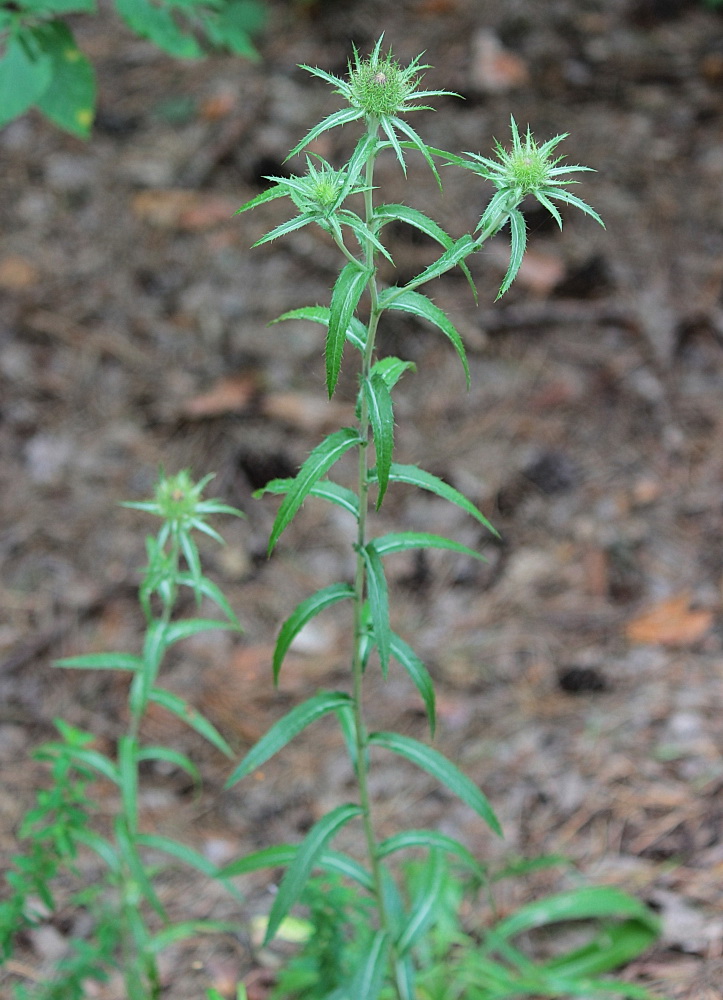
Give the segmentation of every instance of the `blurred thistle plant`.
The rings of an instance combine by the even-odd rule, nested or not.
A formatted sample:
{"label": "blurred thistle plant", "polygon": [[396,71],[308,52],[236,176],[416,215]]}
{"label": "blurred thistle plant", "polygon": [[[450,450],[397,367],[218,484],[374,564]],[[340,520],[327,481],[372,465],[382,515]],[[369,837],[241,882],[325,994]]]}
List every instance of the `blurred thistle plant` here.
{"label": "blurred thistle plant", "polygon": [[[378,839],[370,784],[371,750],[393,754],[435,778],[473,810],[496,835],[503,830],[483,791],[439,751],[402,733],[371,731],[366,718],[373,704],[362,696],[375,661],[385,681],[394,662],[405,670],[421,698],[433,737],[436,723],[434,683],[420,657],[392,627],[385,559],[390,554],[428,548],[444,549],[481,560],[481,552],[436,533],[404,530],[379,536],[370,532],[373,496],[378,510],[393,483],[412,484],[457,506],[491,534],[497,534],[485,515],[456,488],[421,468],[394,462],[394,391],[400,379],[416,366],[396,356],[378,356],[376,334],[385,312],[402,311],[435,327],[453,344],[469,385],[470,375],[464,344],[450,317],[418,289],[459,265],[475,291],[466,260],[509,222],[511,233],[510,264],[499,294],[506,292],[518,271],[527,239],[520,203],[531,194],[562,223],[555,201],[577,208],[603,224],[595,211],[567,190],[571,173],[589,168],[561,166],[553,154],[564,135],[538,145],[529,128],[523,137],[512,118],[512,149],[497,144],[497,161],[472,153],[457,155],[428,146],[403,116],[427,108],[427,98],[453,95],[447,90],[423,90],[421,55],[403,68],[379,39],[366,59],[355,48],[346,80],[309,65],[306,70],[328,83],[349,104],[316,124],[289,155],[298,154],[325,132],[358,121],[364,131],[343,168],[308,159],[303,177],[269,178],[273,186],[239,208],[239,214],[285,196],[299,213],[271,230],[254,245],[261,245],[313,222],[332,235],[342,259],[328,306],[306,306],[286,312],[280,319],[309,320],[325,329],[326,390],[331,397],[337,386],[346,344],[358,353],[359,386],[354,424],[332,432],[315,447],[294,478],[272,480],[262,491],[283,497],[270,533],[269,554],[309,496],[333,504],[352,518],[350,539],[355,561],[354,578],[329,584],[303,600],[281,626],[271,665],[275,684],[292,641],[311,620],[335,605],[352,604],[350,675],[346,691],[321,691],[280,718],[239,763],[226,784],[233,786],[287,746],[301,731],[325,715],[336,715],[355,777],[356,796],[317,819],[300,844],[273,845],[230,863],[220,873],[231,878],[264,867],[285,867],[267,920],[265,944],[273,938],[297,903],[307,901],[312,932],[297,964],[279,982],[284,996],[320,1000],[495,1000],[534,995],[588,997],[612,993],[633,998],[648,995],[638,987],[596,978],[638,954],[657,935],[657,920],[642,903],[610,887],[575,890],[542,900],[488,927],[478,939],[457,933],[448,908],[458,897],[449,859],[478,881],[484,881],[484,867],[459,840],[433,830],[413,829]],[[441,185],[435,161],[471,170],[497,187],[474,233],[455,239],[425,213],[406,205],[385,202],[374,181],[376,159],[391,150],[406,175],[408,153],[419,152]],[[414,277],[386,286],[378,273],[379,255],[391,261],[383,233],[389,222],[405,222],[431,238],[441,248],[437,259]],[[564,920],[599,923],[602,928],[585,946],[566,951],[553,963],[535,962],[514,944],[514,936]],[[345,925],[358,927],[354,934],[328,936],[329,909],[304,891],[316,869],[353,884],[355,893],[348,904]],[[365,863],[328,847],[340,829],[358,820],[365,846]],[[412,882],[400,880],[394,858],[411,849],[426,854]],[[350,453],[357,458],[354,489],[328,477],[339,460]],[[376,917],[359,927],[355,910],[361,892]],[[442,922],[448,933],[441,948],[429,944]],[[341,953],[327,962],[329,939]],[[439,971],[445,968],[462,970],[456,978]],[[345,914],[334,911],[331,920],[343,924]],[[344,242],[350,228],[357,245]]]}

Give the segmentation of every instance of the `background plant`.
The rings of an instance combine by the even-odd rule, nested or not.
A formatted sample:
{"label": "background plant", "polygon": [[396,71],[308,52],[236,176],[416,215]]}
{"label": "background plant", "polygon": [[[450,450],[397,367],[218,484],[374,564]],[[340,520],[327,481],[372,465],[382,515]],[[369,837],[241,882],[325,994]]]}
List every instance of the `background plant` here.
{"label": "background plant", "polygon": [[[42,923],[56,912],[54,884],[61,877],[79,876],[76,864],[79,850],[88,849],[96,854],[105,872],[97,886],[77,890],[65,904],[71,909],[91,912],[93,929],[89,937],[73,942],[72,951],[58,966],[52,979],[31,989],[21,985],[16,990],[17,1000],[81,1000],[87,978],[104,979],[113,967],[121,971],[128,1000],[156,1000],[161,990],[157,961],[158,953],[174,942],[194,934],[227,929],[227,925],[205,921],[170,922],[153,884],[156,867],[147,861],[148,852],[161,853],[215,878],[217,870],[206,858],[171,837],[143,834],[139,804],[140,766],[149,761],[161,761],[188,774],[195,784],[200,780],[198,768],[188,756],[170,747],[143,743],[140,730],[149,705],[161,706],[191,727],[229,758],[234,753],[213,725],[182,698],[157,683],[166,653],[181,640],[214,629],[240,630],[238,620],[220,589],[203,572],[194,533],[198,531],[222,543],[222,537],[207,522],[208,515],[225,514],[242,516],[239,511],[216,500],[203,499],[202,493],[211,475],[195,484],[187,471],[159,478],[153,500],[126,505],[162,517],[163,523],[157,535],[146,538],[148,560],[138,594],[147,625],[141,654],[114,652],[77,656],[58,661],[58,666],[75,669],[119,670],[130,674],[127,732],[120,737],[114,757],[94,747],[94,737],[58,720],[61,740],[45,744],[35,756],[51,764],[51,786],[38,792],[37,805],[25,817],[18,835],[29,847],[15,857],[7,879],[11,895],[0,907],[0,944],[5,960],[12,954],[17,933]],[[117,790],[119,805],[110,833],[97,828],[91,784],[99,778],[109,781]],[[222,618],[176,618],[180,594],[184,590],[216,607]]]}
{"label": "background plant", "polygon": [[[499,293],[504,295],[519,270],[526,244],[526,226],[520,206],[531,195],[563,226],[558,204],[575,207],[601,224],[598,213],[569,190],[574,174],[589,168],[564,165],[556,152],[564,134],[540,144],[511,119],[512,146],[496,145],[496,159],[476,153],[455,154],[427,146],[405,117],[447,91],[420,89],[424,66],[419,57],[403,68],[379,40],[366,60],[355,50],[346,80],[315,67],[303,67],[332,86],[347,105],[315,125],[289,155],[301,153],[315,138],[336,127],[358,122],[363,132],[346,164],[339,169],[318,156],[308,156],[304,176],[270,177],[273,186],[240,208],[240,213],[286,196],[297,212],[257,241],[263,244],[313,223],[332,236],[343,262],[328,306],[301,307],[280,317],[311,320],[326,329],[325,364],[328,396],[334,395],[347,343],[358,352],[359,387],[355,424],[330,433],[311,453],[295,478],[272,481],[265,489],[283,497],[269,538],[270,553],[307,498],[313,496],[340,507],[351,516],[356,568],[353,581],[333,582],[302,601],[282,626],[272,662],[275,682],[293,639],[310,620],[333,605],[350,602],[353,616],[349,691],[322,691],[280,719],[238,765],[227,784],[235,784],[287,745],[298,733],[327,713],[337,716],[356,779],[358,799],[338,806],[316,822],[300,845],[271,847],[226,866],[222,874],[231,877],[265,865],[286,867],[269,916],[266,939],[271,940],[291,908],[300,900],[314,868],[341,875],[369,895],[377,918],[367,934],[352,936],[353,969],[340,957],[335,971],[339,981],[310,988],[309,996],[328,1000],[467,996],[488,1000],[517,996],[646,995],[640,988],[595,978],[641,951],[656,935],[656,919],[637,901],[611,888],[583,888],[542,900],[485,929],[481,939],[450,940],[439,957],[428,943],[443,913],[449,915],[450,858],[480,879],[485,873],[461,842],[430,830],[407,830],[381,841],[376,836],[368,781],[373,752],[393,753],[435,777],[479,815],[494,833],[501,834],[500,824],[488,800],[476,785],[438,751],[401,733],[370,731],[362,703],[364,681],[375,662],[385,680],[394,662],[406,671],[423,700],[432,736],[435,729],[435,694],[430,674],[415,652],[392,628],[384,560],[390,553],[437,547],[481,559],[481,554],[449,538],[425,532],[403,531],[375,537],[369,530],[373,506],[379,509],[392,483],[413,484],[458,506],[490,532],[496,533],[482,512],[454,487],[419,467],[394,462],[394,388],[414,366],[402,358],[378,355],[376,333],[387,310],[403,311],[430,323],[451,341],[469,384],[470,374],[463,342],[451,319],[418,289],[459,265],[475,290],[465,260],[501,229],[510,227],[510,262]],[[454,239],[426,214],[402,204],[385,203],[374,181],[376,157],[391,151],[406,175],[408,154],[419,153],[442,187],[437,164],[471,170],[495,188],[474,232]],[[440,248],[439,258],[410,280],[385,288],[376,271],[380,254],[393,263],[384,242],[384,227],[393,220],[411,225],[433,239]],[[572,920],[600,920],[604,928],[584,946],[547,963],[532,961],[514,940],[534,928]],[[366,850],[366,863],[327,848],[334,836],[354,819],[360,822]],[[393,858],[411,848],[427,854],[412,883],[396,880]],[[347,453],[356,456],[356,487],[352,489],[326,476]],[[327,921],[311,900],[311,920]],[[433,979],[435,966],[448,970],[439,982]],[[459,971],[455,988],[448,973],[452,966]],[[310,957],[324,954],[317,941]]]}
{"label": "background plant", "polygon": [[[97,0],[16,0],[0,4],[0,128],[34,106],[62,129],[83,138],[89,134],[94,118],[96,94],[95,75],[90,62],[77,45],[67,15],[97,14]],[[201,57],[205,47],[224,49],[241,56],[255,57],[252,36],[264,25],[265,13],[261,0],[114,0],[117,13],[131,30],[174,57],[185,59]]]}

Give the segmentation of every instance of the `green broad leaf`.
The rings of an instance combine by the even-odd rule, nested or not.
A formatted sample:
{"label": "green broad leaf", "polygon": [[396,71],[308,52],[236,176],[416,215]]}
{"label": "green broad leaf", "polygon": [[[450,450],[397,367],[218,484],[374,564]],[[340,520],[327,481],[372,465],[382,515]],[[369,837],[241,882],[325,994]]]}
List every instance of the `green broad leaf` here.
{"label": "green broad leaf", "polygon": [[431,323],[443,332],[453,344],[464,369],[467,387],[469,390],[470,380],[470,371],[462,338],[445,313],[428,298],[420,293],[409,289],[405,290],[397,287],[393,287],[384,290],[379,297],[380,307],[403,311],[424,319]]}
{"label": "green broad leaf", "polygon": [[466,234],[453,243],[445,253],[411,281],[406,284],[412,289],[426,283],[446,273],[478,249],[477,242],[468,234]]}
{"label": "green broad leaf", "polygon": [[439,907],[444,888],[446,869],[442,852],[434,847],[429,854],[429,858],[424,868],[422,884],[411,903],[408,921],[396,943],[397,954],[403,956],[408,952],[430,926]]}
{"label": "green broad leaf", "polygon": [[123,813],[125,821],[129,829],[135,834],[138,827],[138,779],[137,756],[137,741],[126,734],[120,738],[118,745],[118,765]]}
{"label": "green broad leaf", "polygon": [[319,613],[342,600],[354,598],[355,594],[354,588],[350,584],[338,583],[329,586],[318,591],[301,602],[284,623],[280,631],[275,647],[273,659],[273,669],[274,685],[278,683],[279,673],[284,659],[293,641],[306,624]]}
{"label": "green broad leaf", "polygon": [[326,377],[328,396],[332,396],[338,380],[346,335],[355,311],[372,271],[358,263],[350,262],[345,265],[335,283],[332,293],[325,353],[326,363]]}
{"label": "green broad leaf", "polygon": [[2,99],[0,106],[0,127],[21,115],[39,100],[50,84],[53,71],[53,63],[49,54],[38,50],[32,29],[21,29],[15,34],[10,35],[5,44],[5,50],[0,60],[0,92]]}
{"label": "green broad leaf", "polygon": [[377,852],[377,857],[382,858],[402,850],[422,848],[427,850],[437,849],[453,855],[464,863],[466,867],[482,881],[485,877],[485,871],[478,861],[467,848],[455,839],[432,830],[412,829],[391,836],[380,843]]}
{"label": "green broad leaf", "polygon": [[169,711],[203,737],[228,758],[232,758],[234,754],[233,750],[211,722],[179,696],[167,690],[154,687],[149,691],[149,701],[159,705]]}
{"label": "green broad leaf", "polygon": [[196,618],[182,620],[169,624],[166,630],[166,642],[167,646],[206,631],[218,630],[239,631],[238,626],[232,622],[216,619],[205,619]]}
{"label": "green broad leaf", "polygon": [[[357,496],[353,491],[329,480],[320,480],[310,490],[308,495],[324,499],[333,503],[352,514],[357,522],[359,518],[359,505]],[[271,493],[277,495],[286,495],[295,481],[291,478],[272,480],[262,488],[254,492],[254,497],[259,497],[266,493]]]}
{"label": "green broad leaf", "polygon": [[257,60],[258,55],[250,36],[261,30],[266,22],[266,13],[263,5],[253,0],[230,0],[221,6],[214,24],[213,39],[217,45],[222,45],[237,55]]}
{"label": "green broad leaf", "polygon": [[225,614],[234,627],[241,631],[241,627],[237,617],[225,596],[219,587],[204,575],[196,581],[190,573],[182,572],[177,575],[177,580],[180,585],[188,587],[196,593],[200,593],[218,606]]}
{"label": "green broad leaf", "polygon": [[496,299],[503,296],[512,284],[520,268],[525,251],[527,235],[526,230],[526,224],[523,216],[516,208],[509,212],[509,219],[511,234],[510,262]]}
{"label": "green broad leaf", "polygon": [[349,996],[357,1000],[377,1000],[383,986],[388,964],[390,945],[388,932],[382,930],[378,930],[367,947],[356,970],[353,974],[349,988]]}
{"label": "green broad leaf", "polygon": [[163,761],[186,772],[198,787],[201,782],[201,775],[199,769],[185,754],[167,747],[156,745],[151,745],[137,749],[136,757],[137,761],[149,761],[156,760]]}
{"label": "green broad leaf", "polygon": [[392,533],[372,540],[369,544],[373,546],[379,555],[383,557],[392,553],[424,548],[448,549],[477,559],[481,561],[486,561],[484,556],[467,546],[445,537],[425,532],[401,532],[399,533]]}
{"label": "green broad leaf", "polygon": [[308,726],[326,714],[349,704],[351,700],[348,694],[340,692],[321,692],[296,707],[276,722],[254,746],[238,765],[223,787],[229,788],[258,768],[292,740]]}
{"label": "green broad leaf", "polygon": [[334,809],[325,815],[313,825],[300,845],[279,886],[269,917],[269,921],[263,945],[268,944],[273,938],[281,923],[298,900],[311,873],[328,842],[338,831],[352,819],[362,814],[363,810],[357,804],[345,804]]}
{"label": "green broad leaf", "polygon": [[[470,501],[459,491],[438,477],[414,465],[404,465],[393,463],[390,470],[390,481],[404,483],[429,491],[459,507],[477,520],[494,535],[499,538],[499,534],[493,526],[475,505]],[[376,470],[371,470],[369,474],[371,482],[376,478]]]}
{"label": "green broad leaf", "polygon": [[121,670],[133,672],[139,672],[143,667],[143,661],[141,657],[121,652],[109,652],[105,653],[81,655],[73,657],[64,658],[53,662],[52,666],[70,669],[88,669]]}
{"label": "green broad leaf", "polygon": [[[270,325],[286,320],[303,319],[315,322],[328,328],[330,319],[330,308],[320,306],[313,306],[296,309],[289,311],[272,321]],[[346,332],[346,339],[361,352],[365,351],[367,328],[358,318],[353,316]]]}
{"label": "green broad leaf", "polygon": [[304,213],[282,223],[263,236],[251,246],[255,248],[304,227],[315,221],[314,215]]}
{"label": "green broad leaf", "polygon": [[383,564],[379,554],[372,544],[368,544],[362,551],[367,573],[367,586],[369,609],[376,644],[383,676],[386,680],[391,650],[391,640],[392,634],[390,626],[388,590]]}
{"label": "green broad leaf", "polygon": [[416,364],[412,362],[402,360],[393,356],[388,356],[381,359],[374,364],[369,372],[372,377],[376,375],[380,376],[384,381],[389,391],[391,391],[406,371],[416,371]]}
{"label": "green broad leaf", "polygon": [[373,437],[376,455],[377,481],[379,486],[376,509],[380,508],[387,488],[393,453],[394,416],[392,398],[386,382],[382,375],[377,373],[364,380],[362,388],[366,401]]}
{"label": "green broad leaf", "polygon": [[[298,850],[298,845],[275,845],[245,856],[229,864],[217,872],[218,877],[227,878],[243,875],[265,868],[287,867],[294,859]],[[369,891],[373,892],[373,880],[371,874],[355,860],[340,852],[332,851],[324,851],[317,860],[317,867],[343,875],[350,878]]]}
{"label": "green broad leaf", "polygon": [[353,447],[361,443],[357,430],[353,428],[343,428],[326,437],[311,453],[302,466],[280,507],[273,525],[268,546],[268,554],[272,552],[280,536],[291,521],[309,493],[313,485],[324,476],[337,460]]}
{"label": "green broad leaf", "polygon": [[353,108],[348,108],[334,112],[311,129],[307,134],[291,151],[286,158],[284,162],[300,152],[311,142],[326,131],[352,122],[361,119],[364,114],[362,110]]}
{"label": "green broad leaf", "polygon": [[631,919],[637,921],[657,936],[659,932],[659,920],[651,910],[637,899],[613,887],[603,886],[591,886],[563,892],[526,905],[496,925],[494,929],[496,936],[503,939],[512,937],[535,928],[563,921],[599,919]]}
{"label": "green broad leaf", "polygon": [[502,830],[498,820],[487,798],[476,785],[453,764],[439,752],[409,737],[391,732],[372,733],[369,738],[369,745],[382,747],[405,758],[436,778],[446,787],[479,815],[496,834],[502,837]]}
{"label": "green broad leaf", "polygon": [[88,137],[94,119],[96,94],[95,75],[91,64],[78,47],[71,32],[63,22],[55,21],[36,29],[44,51],[49,55],[52,61],[52,86],[48,86],[36,102],[39,109],[55,124],[66,131],[82,138]]}
{"label": "green broad leaf", "polygon": [[145,951],[150,954],[156,955],[175,943],[204,934],[219,934],[226,933],[238,935],[241,929],[239,924],[228,922],[201,919],[184,921],[173,924],[154,935],[145,947]]}
{"label": "green broad leaf", "polygon": [[434,685],[430,675],[425,665],[410,646],[396,634],[392,632],[390,650],[392,655],[408,673],[423,701],[429,724],[431,737],[434,738],[436,727],[436,699]]}
{"label": "green broad leaf", "polygon": [[192,35],[184,33],[179,27],[168,8],[155,6],[148,0],[115,0],[115,5],[119,15],[136,34],[151,41],[164,51],[177,58],[198,58],[204,53]]}
{"label": "green broad leaf", "polygon": [[255,208],[264,203],[283,197],[288,197],[288,191],[277,184],[277,185],[262,192],[242,205],[233,215],[238,215]]}

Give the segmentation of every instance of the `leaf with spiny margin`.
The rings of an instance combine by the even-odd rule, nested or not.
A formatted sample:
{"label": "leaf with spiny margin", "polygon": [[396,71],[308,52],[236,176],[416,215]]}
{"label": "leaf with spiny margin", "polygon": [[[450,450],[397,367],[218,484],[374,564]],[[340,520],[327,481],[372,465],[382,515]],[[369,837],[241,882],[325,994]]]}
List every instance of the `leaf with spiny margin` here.
{"label": "leaf with spiny margin", "polygon": [[379,486],[376,509],[380,509],[387,487],[393,452],[394,419],[392,398],[385,380],[382,375],[377,373],[364,380],[363,385],[376,453],[377,482]]}
{"label": "leaf with spiny margin", "polygon": [[[352,514],[357,522],[359,518],[359,504],[357,496],[353,491],[329,480],[320,480],[310,490],[308,495],[324,499],[333,503]],[[263,487],[254,492],[254,497],[259,497],[266,493],[277,495],[286,495],[294,482],[294,478],[279,478],[270,481]]]}
{"label": "leaf with spiny margin", "polygon": [[481,880],[485,879],[485,871],[469,850],[457,840],[433,830],[413,829],[400,832],[387,838],[378,845],[377,858],[383,858],[398,851],[417,848],[429,849],[436,848],[453,855],[460,860]]}
{"label": "leaf with spiny margin", "polygon": [[435,912],[438,908],[445,885],[446,868],[443,853],[434,847],[429,854],[429,858],[423,869],[422,883],[410,906],[411,912],[408,921],[396,943],[397,952],[399,956],[405,955],[428,928],[434,918]]}
{"label": "leaf with spiny margin", "polygon": [[232,749],[213,724],[194,708],[178,695],[163,689],[153,687],[149,693],[149,701],[159,705],[169,711],[203,737],[227,757],[232,758],[234,754]]}
{"label": "leaf with spiny margin", "polygon": [[391,391],[405,372],[409,370],[416,371],[416,365],[414,362],[404,361],[394,356],[388,356],[381,359],[374,364],[369,372],[371,376],[378,375],[383,379],[386,384],[387,388]]}
{"label": "leaf with spiny margin", "polygon": [[[414,465],[404,465],[396,463],[392,463],[389,477],[391,482],[398,482],[416,486],[434,493],[438,496],[456,505],[476,519],[495,536],[499,538],[499,534],[494,527],[474,504],[470,501],[459,491],[440,478]],[[376,481],[376,470],[372,469],[369,473],[370,482]]]}
{"label": "leaf with spiny margin", "polygon": [[378,930],[367,947],[357,968],[352,977],[349,989],[349,996],[357,1000],[377,1000],[383,986],[387,967],[389,952],[389,934],[383,930]]}
{"label": "leaf with spiny margin", "polygon": [[468,234],[466,234],[456,241],[434,262],[407,284],[414,287],[424,284],[446,273],[472,253],[479,249],[476,241]]}
{"label": "leaf with spiny margin", "polygon": [[349,695],[341,692],[321,692],[296,707],[276,722],[254,746],[238,765],[226,782],[224,787],[229,788],[262,765],[295,738],[300,732],[326,714],[349,704],[351,700]]}
{"label": "leaf with spiny margin", "polygon": [[363,813],[361,807],[355,804],[343,804],[325,815],[313,825],[300,845],[279,886],[270,914],[263,945],[268,944],[273,938],[281,923],[293,905],[297,902],[313,868],[317,865],[326,845],[342,826]]}
{"label": "leaf with spiny margin", "polygon": [[218,606],[226,615],[229,620],[241,631],[241,627],[236,615],[219,586],[203,575],[196,581],[190,573],[183,572],[178,574],[177,579],[178,583],[200,593]]}
{"label": "leaf with spiny margin", "polygon": [[410,646],[397,635],[392,632],[390,650],[392,655],[408,673],[419,693],[424,703],[432,738],[434,737],[436,728],[436,705],[434,685],[425,665]]}
{"label": "leaf with spiny margin", "polygon": [[274,187],[270,188],[254,197],[236,210],[235,215],[243,213],[256,207],[261,204],[283,197],[288,196],[288,190],[278,185]]}
{"label": "leaf with spiny margin", "polygon": [[349,327],[355,311],[371,273],[369,269],[356,262],[349,262],[342,269],[332,291],[328,330],[325,350],[327,391],[331,399],[339,376],[344,345]]}
{"label": "leaf with spiny margin", "polygon": [[381,308],[403,311],[424,319],[431,323],[443,332],[452,343],[462,364],[465,373],[466,383],[468,390],[470,383],[470,373],[463,341],[459,333],[449,319],[445,312],[438,307],[427,297],[413,290],[403,290],[398,287],[393,287],[384,290],[379,297],[379,304]]}
{"label": "leaf with spiny margin", "polygon": [[[286,312],[270,323],[270,325],[283,321],[295,319],[303,319],[315,322],[328,328],[330,319],[330,308],[317,305],[313,306],[303,307]],[[363,322],[353,315],[346,332],[346,339],[363,354],[365,349],[367,330]]]}
{"label": "leaf with spiny margin", "polygon": [[360,442],[358,431],[353,428],[343,428],[328,436],[313,450],[300,469],[278,511],[271,533],[268,546],[268,554],[272,552],[281,534],[289,524],[306,498],[314,484],[326,474],[333,464],[349,450]]}
{"label": "leaf with spiny margin", "polygon": [[252,244],[252,249],[281,237],[308,225],[316,220],[314,215],[310,214],[304,213],[282,223],[276,227]]}
{"label": "leaf with spiny margin", "polygon": [[327,608],[345,599],[353,599],[355,592],[351,585],[343,583],[337,583],[321,589],[302,601],[285,621],[280,631],[276,644],[273,657],[273,671],[274,685],[277,685],[279,673],[286,654],[294,639],[305,625],[314,617]]}
{"label": "leaf with spiny margin", "polygon": [[527,236],[525,219],[518,209],[512,209],[509,214],[509,219],[511,234],[510,263],[497,296],[496,301],[509,289],[517,274],[521,265],[525,250]]}
{"label": "leaf with spiny margin", "polygon": [[369,608],[375,640],[379,656],[382,673],[386,680],[391,649],[391,638],[392,634],[390,626],[388,588],[381,558],[375,548],[371,544],[361,549],[367,572],[367,587]]}
{"label": "leaf with spiny margin", "polygon": [[[363,111],[355,108],[348,108],[339,110],[333,113],[312,128],[307,134],[291,151],[287,156],[284,161],[285,162],[305,148],[311,142],[326,131],[359,119],[363,117]],[[309,71],[313,72],[313,70],[309,68]]]}
{"label": "leaf with spiny margin", "polygon": [[[286,867],[293,861],[298,850],[298,845],[275,845],[244,856],[230,863],[217,872],[218,877],[227,878],[246,874],[263,868]],[[374,885],[371,874],[356,860],[343,853],[329,850],[322,853],[316,861],[316,866],[350,878],[369,891],[373,891]]]}
{"label": "leaf with spiny margin", "polygon": [[434,548],[451,550],[486,562],[485,556],[463,544],[442,536],[424,532],[399,532],[386,535],[374,539],[369,543],[381,557],[392,553],[411,550],[419,548]]}
{"label": "leaf with spiny margin", "polygon": [[[382,226],[390,221],[401,221],[417,229],[437,242],[447,250],[454,245],[454,240],[433,220],[420,211],[402,204],[389,203],[377,206],[374,211],[373,224],[377,222]],[[465,262],[461,261],[458,265],[464,273],[471,288],[476,302],[478,297],[476,288],[470,272]]]}
{"label": "leaf with spiny margin", "polygon": [[409,737],[391,732],[378,732],[369,735],[369,745],[382,747],[405,758],[438,779],[446,787],[479,815],[496,834],[502,836],[502,830],[498,820],[487,798],[478,787],[451,762],[437,751]]}

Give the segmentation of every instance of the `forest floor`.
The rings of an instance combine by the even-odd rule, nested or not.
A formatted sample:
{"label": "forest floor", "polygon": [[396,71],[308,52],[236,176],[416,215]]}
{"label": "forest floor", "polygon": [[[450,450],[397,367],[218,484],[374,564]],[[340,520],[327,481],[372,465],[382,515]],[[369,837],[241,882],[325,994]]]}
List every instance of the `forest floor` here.
{"label": "forest floor", "polygon": [[[283,218],[283,201],[234,219],[233,212],[282,170],[287,151],[335,104],[330,88],[296,67],[302,62],[342,73],[353,41],[365,52],[382,31],[402,62],[426,49],[428,85],[459,92],[413,122],[431,146],[484,153],[509,134],[509,113],[541,139],[569,131],[563,152],[594,169],[578,190],[605,218],[606,231],[578,213],[566,213],[563,233],[539,211],[529,211],[529,254],[513,290],[493,304],[507,262],[504,233],[472,262],[480,307],[459,274],[439,280],[433,294],[466,338],[472,372],[470,392],[447,340],[401,314],[381,332],[383,346],[418,365],[401,386],[397,414],[397,460],[418,463],[465,491],[497,525],[502,542],[483,536],[462,512],[402,487],[389,494],[374,531],[401,524],[484,546],[486,565],[438,552],[391,566],[395,628],[415,645],[439,684],[440,746],[485,790],[506,829],[500,842],[424,776],[381,764],[375,780],[380,832],[428,823],[456,836],[492,865],[554,852],[570,859],[575,880],[624,886],[659,909],[665,929],[658,945],[624,974],[666,996],[696,1000],[723,997],[723,13],[691,0],[505,0],[410,0],[293,4],[276,1],[255,64],[220,56],[181,65],[124,32],[109,14],[77,22],[78,39],[99,72],[99,112],[92,138],[85,145],[29,115],[1,132],[0,369],[0,847],[7,858],[17,849],[17,826],[47,774],[29,755],[62,716],[111,747],[125,726],[122,678],[50,669],[59,656],[109,649],[137,651],[143,626],[135,595],[150,520],[117,504],[148,497],[159,467],[217,473],[208,493],[245,510],[246,522],[216,521],[228,545],[202,545],[204,562],[244,622],[244,636],[214,635],[186,642],[169,664],[168,685],[205,711],[241,754],[285,710],[320,687],[344,685],[348,621],[327,614],[305,633],[273,690],[268,662],[278,624],[312,590],[350,575],[349,523],[310,501],[269,561],[264,552],[277,501],[251,497],[269,478],[292,474],[321,436],[353,416],[355,373],[348,370],[332,403],[324,403],[321,329],[302,322],[266,326],[285,309],[326,302],[339,264],[325,239],[308,228],[251,252],[250,244]],[[267,844],[297,840],[320,814],[349,795],[349,772],[332,728],[318,727],[253,778],[224,793],[228,763],[158,711],[145,734],[191,753],[204,775],[204,795],[195,800],[181,776],[150,773],[142,797],[148,829],[169,830],[219,862]],[[445,172],[443,197],[424,164],[413,163],[406,180],[392,157],[378,164],[387,199],[420,207],[457,236],[475,226],[487,196],[471,174]],[[167,997],[190,1000],[255,972],[240,941],[210,939],[177,947],[165,967]],[[374,681],[368,706],[376,728],[394,727],[423,738],[426,726],[415,692],[394,672],[385,687]],[[226,919],[235,911],[220,891],[185,873],[169,874],[163,895],[173,913]],[[43,973],[73,925],[27,939],[10,979]],[[570,869],[554,869],[518,882],[501,894],[501,909],[570,884]],[[433,251],[400,225],[390,247],[404,274],[420,271]],[[331,159],[343,157],[356,139],[352,127],[320,139],[314,149]],[[269,888],[260,876],[245,886],[251,911],[269,908]],[[101,812],[112,812],[113,796],[100,788]]]}

